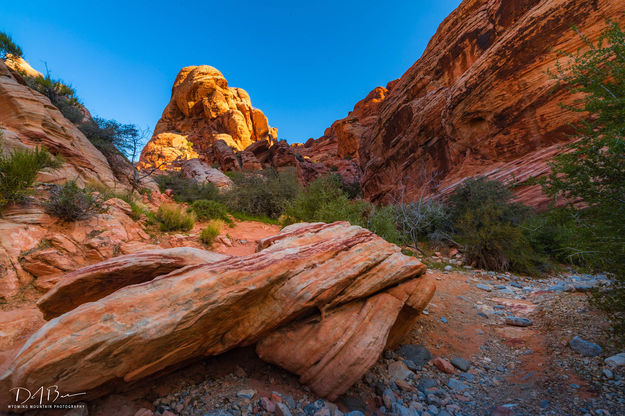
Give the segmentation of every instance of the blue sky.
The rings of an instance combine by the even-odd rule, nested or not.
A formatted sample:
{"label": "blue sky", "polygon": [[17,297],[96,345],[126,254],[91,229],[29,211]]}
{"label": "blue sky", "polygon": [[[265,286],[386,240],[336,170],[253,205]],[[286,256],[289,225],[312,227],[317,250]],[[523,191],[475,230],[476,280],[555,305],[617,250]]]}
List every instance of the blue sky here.
{"label": "blue sky", "polygon": [[31,0],[4,2],[0,16],[0,29],[12,35],[33,67],[44,72],[46,62],[53,77],[62,79],[76,88],[79,96],[93,114],[153,129],[170,97],[172,84],[179,69],[185,66],[205,64],[219,68],[231,85],[249,91],[253,104],[267,115],[272,126],[278,127],[279,137],[291,142],[320,137],[335,119],[342,118],[372,89],[399,77],[419,58],[439,24],[459,4],[461,0],[347,1],[326,1],[308,2],[298,5],[291,1],[160,1],[144,2],[122,1],[56,1]]}

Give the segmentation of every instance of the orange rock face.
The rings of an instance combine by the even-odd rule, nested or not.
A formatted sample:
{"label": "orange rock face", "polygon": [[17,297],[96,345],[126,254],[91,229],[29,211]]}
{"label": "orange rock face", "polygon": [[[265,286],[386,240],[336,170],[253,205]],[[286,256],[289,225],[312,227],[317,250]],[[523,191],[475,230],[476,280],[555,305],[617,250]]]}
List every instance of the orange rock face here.
{"label": "orange rock face", "polygon": [[266,140],[271,143],[277,139],[277,129],[270,127],[267,119],[261,111],[252,107],[249,95],[243,89],[229,87],[225,78],[217,69],[204,65],[185,67],[180,71],[173,85],[171,99],[155,128],[153,136],[142,152],[139,167],[144,168],[156,167],[165,170],[173,161],[195,158],[206,153],[215,142],[222,140],[228,146],[237,150],[243,150],[255,141]]}
{"label": "orange rock face", "polygon": [[[300,355],[297,373],[310,375],[306,379],[316,392],[333,397],[349,387],[377,358],[405,307],[418,313],[432,294],[433,281],[421,280],[426,267],[414,258],[402,255],[400,249],[364,229],[341,222],[332,224],[298,224],[287,227],[277,236],[260,241],[258,253],[243,257],[221,257],[208,259],[204,264],[189,265],[175,270],[163,269],[164,274],[140,283],[128,279],[128,286],[117,288],[122,280],[114,279],[115,292],[99,297],[109,291],[97,289],[96,301],[84,303],[48,322],[27,341],[0,380],[0,395],[6,395],[10,386],[59,385],[67,393],[87,392],[74,400],[89,399],[174,366],[204,356],[216,355],[238,346],[252,345],[263,339],[270,341],[273,333],[281,328],[302,328],[293,331],[305,331],[312,325],[307,318],[323,311],[318,327],[346,345],[334,347],[329,343],[323,348],[300,341],[297,347],[310,348],[322,362],[315,363]],[[107,265],[95,266],[61,280],[57,287],[68,288],[82,281],[90,289],[92,282],[106,282],[106,270],[116,276],[121,269],[138,265],[132,256],[108,261]],[[321,384],[322,378],[336,388],[330,392]],[[370,335],[372,346],[361,345]],[[139,253],[134,258],[146,257]]]}
{"label": "orange rock face", "polygon": [[[608,17],[625,25],[622,2],[607,0],[557,0],[547,1],[465,0],[440,26],[420,59],[398,80],[389,83],[386,89],[378,88],[358,104],[350,116],[333,124],[331,133],[338,137],[339,155],[351,154],[357,146],[363,174],[362,183],[365,196],[374,201],[390,202],[404,185],[410,195],[417,195],[426,178],[435,173],[436,183],[428,192],[439,195],[449,194],[465,177],[484,176],[505,181],[519,183],[548,171],[547,163],[570,139],[570,124],[580,120],[581,114],[561,109],[559,103],[571,103],[574,98],[562,90],[553,91],[556,82],[545,72],[554,69],[558,50],[573,52],[584,45],[579,36],[570,29],[573,24],[588,38],[596,41]],[[536,207],[543,207],[547,201],[537,186],[517,186],[515,190],[520,200]]]}

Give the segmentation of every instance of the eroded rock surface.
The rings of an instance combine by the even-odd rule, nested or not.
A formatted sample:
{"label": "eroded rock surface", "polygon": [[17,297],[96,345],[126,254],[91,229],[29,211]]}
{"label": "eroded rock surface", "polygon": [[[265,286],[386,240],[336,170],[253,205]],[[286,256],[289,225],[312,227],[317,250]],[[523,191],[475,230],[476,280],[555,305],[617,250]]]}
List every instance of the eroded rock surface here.
{"label": "eroded rock surface", "polygon": [[309,385],[316,394],[334,400],[362,377],[375,362],[386,346],[392,346],[397,340],[406,336],[415,324],[415,319],[434,295],[435,284],[432,278],[424,276],[364,300],[354,301],[341,306],[321,317],[316,317],[276,331],[257,344],[257,353],[261,359],[275,364],[299,375],[302,383]]}
{"label": "eroded rock surface", "polygon": [[[368,363],[373,363],[397,326],[397,322],[413,315],[401,315],[405,307],[418,314],[430,298],[434,285],[419,277],[425,272],[425,266],[414,258],[402,255],[400,249],[364,229],[340,222],[332,224],[299,224],[285,228],[278,236],[261,241],[258,253],[244,257],[215,258],[212,262],[184,267],[144,282],[123,287],[93,302],[88,302],[51,320],[29,339],[0,380],[1,386],[49,383],[62,385],[67,392],[88,392],[81,399],[97,396],[179,364],[204,356],[217,355],[238,346],[252,345],[279,329],[323,311],[320,325],[329,330],[336,324],[335,333],[354,342],[352,325],[360,325],[358,333],[374,335],[373,347],[363,349],[356,343],[339,351],[346,356],[359,356],[358,365],[345,366],[332,350],[318,352],[326,363],[321,374],[337,378],[333,393],[325,392],[313,376],[310,386],[321,394],[339,394],[366,371]],[[81,281],[105,280],[103,269],[97,265],[82,273]],[[127,266],[115,259],[117,266],[110,269],[112,273]],[[357,317],[358,321],[337,319],[340,315]],[[70,280],[61,279],[60,287]]]}
{"label": "eroded rock surface", "polygon": [[123,287],[148,281],[158,276],[163,275],[186,266],[200,264],[211,263],[229,258],[227,256],[190,247],[179,247],[168,249],[156,249],[115,257],[96,264],[84,267],[67,274],[48,292],[36,304],[44,314],[44,318],[48,320],[74,309],[84,303],[98,300]]}
{"label": "eroded rock surface", "polygon": [[221,139],[229,147],[239,150],[243,150],[254,142],[264,140],[273,143],[277,138],[277,129],[269,126],[267,118],[260,110],[252,107],[250,97],[243,89],[230,87],[222,74],[213,67],[203,65],[185,67],[179,73],[173,85],[171,99],[155,128],[152,138],[142,151],[140,167],[144,169],[154,168],[169,169],[172,162],[194,158],[209,152],[212,145]]}
{"label": "eroded rock surface", "polygon": [[571,104],[575,98],[562,89],[553,90],[556,83],[546,71],[554,69],[558,51],[574,52],[585,43],[570,27],[574,24],[583,35],[594,41],[606,26],[606,17],[625,24],[622,2],[606,0],[561,0],[543,1],[465,0],[440,26],[420,59],[399,79],[372,91],[347,118],[335,122],[325,135],[338,137],[339,155],[350,155],[357,151],[363,173],[362,186],[366,197],[377,202],[392,202],[406,186],[408,196],[418,195],[424,183],[429,183],[428,193],[443,196],[449,194],[466,177],[483,176],[517,184],[515,191],[520,200],[540,209],[548,203],[547,197],[541,194],[539,186],[522,186],[523,182],[548,172],[547,161],[562,151],[561,146],[571,141],[571,127],[583,114],[562,110],[560,103]]}

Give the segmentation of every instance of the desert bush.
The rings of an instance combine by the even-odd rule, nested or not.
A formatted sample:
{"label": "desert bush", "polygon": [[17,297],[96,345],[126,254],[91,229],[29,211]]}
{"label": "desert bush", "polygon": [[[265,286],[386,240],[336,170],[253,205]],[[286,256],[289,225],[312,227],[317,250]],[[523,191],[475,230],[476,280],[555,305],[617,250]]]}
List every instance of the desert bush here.
{"label": "desert bush", "polygon": [[76,181],[68,181],[62,185],[56,185],[51,191],[50,197],[44,204],[46,212],[67,222],[72,222],[85,219],[104,211],[103,202],[102,198],[91,193],[89,191],[79,187]]}
{"label": "desert bush", "polygon": [[370,203],[360,200],[350,200],[342,187],[342,182],[340,176],[336,175],[326,175],[315,180],[289,204],[286,210],[286,214],[292,221],[309,222],[324,222],[328,223],[336,221],[348,221],[354,225],[365,226],[367,214],[371,207]]}
{"label": "desert bush", "polygon": [[450,211],[455,231],[454,238],[463,246],[466,259],[478,267],[490,270],[501,271],[513,270],[518,272],[527,273],[535,272],[536,268],[535,262],[537,258],[531,247],[520,226],[530,215],[530,209],[520,204],[512,202],[513,194],[502,183],[481,178],[467,180],[457,188],[449,198]]}
{"label": "desert bush", "polygon": [[275,219],[279,218],[285,210],[287,206],[300,192],[300,188],[295,171],[291,169],[280,171],[271,168],[252,173],[234,172],[231,176],[235,185],[232,189],[225,194],[225,203],[231,211],[244,213],[255,216],[266,216]]}
{"label": "desert bush", "polygon": [[363,193],[360,182],[356,181],[354,182],[346,182],[342,179],[342,187],[344,191],[347,195],[349,199],[354,199],[363,197]]}
{"label": "desert bush", "polygon": [[4,207],[7,203],[21,201],[27,195],[32,192],[31,188],[35,181],[38,172],[47,168],[56,168],[60,167],[60,161],[53,156],[44,148],[35,148],[34,150],[28,149],[17,149],[10,152],[6,155],[0,155],[0,208]]}
{"label": "desert bush", "polygon": [[388,241],[397,244],[401,244],[403,240],[402,236],[396,225],[396,207],[390,206],[378,207],[373,207],[367,219],[366,228]]}
{"label": "desert bush", "polygon": [[580,224],[576,220],[577,215],[570,208],[564,207],[559,208],[553,208],[538,215],[530,216],[522,226],[525,235],[529,243],[535,252],[556,262],[574,265],[584,266],[583,259],[577,257],[571,243],[578,238]]}
{"label": "desert bush", "polygon": [[18,58],[22,57],[23,53],[22,49],[14,42],[10,35],[4,32],[0,32],[0,59],[5,60],[10,56],[12,58]]}
{"label": "desert bush", "polygon": [[223,222],[217,221],[212,221],[200,232],[200,239],[202,243],[209,247],[212,245],[216,237],[220,234]]}
{"label": "desert bush", "polygon": [[296,222],[324,222],[329,223],[337,221],[347,221],[351,224],[366,228],[390,242],[398,244],[401,242],[401,235],[398,230],[395,222],[396,216],[394,207],[390,206],[377,207],[369,202],[358,199],[351,200],[345,190],[340,175],[326,175],[315,180],[304,190],[297,197],[287,208],[284,217],[280,219],[283,226]]}
{"label": "desert bush", "polygon": [[218,202],[210,200],[196,200],[192,205],[190,209],[194,212],[199,220],[221,220],[231,225],[233,222],[228,213],[226,206]]}
{"label": "desert bush", "polygon": [[418,249],[420,241],[427,240],[437,245],[449,243],[453,230],[453,225],[449,211],[446,205],[440,201],[421,199],[412,203],[402,203],[397,205],[395,209],[397,226],[401,232],[403,243]]}
{"label": "desert bush", "polygon": [[187,178],[179,171],[155,176],[155,179],[162,193],[169,188],[173,193],[174,199],[179,202],[187,202],[191,203],[198,200],[216,200],[220,199],[218,188],[212,183],[199,184],[193,180]]}
{"label": "desert bush", "polygon": [[144,204],[138,201],[132,200],[131,200],[129,204],[131,208],[131,218],[136,221],[140,219],[143,215],[148,216],[151,212],[149,208]]}
{"label": "desert bush", "polygon": [[90,120],[85,120],[77,126],[89,140],[92,143],[100,150],[104,152],[111,152],[112,148],[116,149],[124,155],[129,161],[134,161],[138,154],[141,146],[145,138],[146,133],[133,124],[123,124],[111,119],[106,119],[99,117],[94,117]]}
{"label": "desert bush", "polygon": [[195,223],[196,219],[195,213],[191,212],[188,214],[183,206],[172,204],[164,204],[159,207],[155,216],[156,222],[157,220],[161,231],[188,231],[192,229]]}
{"label": "desert bush", "polygon": [[47,76],[29,77],[25,77],[25,81],[29,87],[39,92],[49,98],[52,104],[57,107],[66,118],[75,124],[83,120],[84,116],[80,108],[80,102],[75,91],[72,87],[61,80],[54,79],[48,74]]}

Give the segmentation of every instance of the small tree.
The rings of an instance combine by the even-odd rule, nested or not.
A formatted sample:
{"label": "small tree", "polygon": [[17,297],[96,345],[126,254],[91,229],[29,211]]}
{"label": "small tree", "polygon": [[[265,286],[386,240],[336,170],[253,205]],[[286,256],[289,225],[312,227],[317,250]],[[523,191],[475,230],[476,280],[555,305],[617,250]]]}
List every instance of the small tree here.
{"label": "small tree", "polygon": [[451,242],[452,225],[447,207],[441,202],[428,197],[428,193],[438,184],[436,171],[428,171],[424,166],[415,181],[420,184],[415,196],[408,198],[407,193],[410,183],[404,183],[400,190],[399,195],[395,196],[394,200],[396,215],[396,221],[405,243],[425,255],[419,246],[422,239],[438,242],[446,241]]}
{"label": "small tree", "polygon": [[10,57],[14,59],[23,57],[22,49],[16,44],[14,42],[10,35],[5,32],[0,32],[0,57],[3,61]]}
{"label": "small tree", "polygon": [[83,123],[78,127],[92,143],[99,147],[113,146],[125,155],[131,162],[135,162],[146,135],[146,130],[142,130],[133,124],[122,124],[115,120],[109,120],[99,117],[94,117],[94,119]]}
{"label": "small tree", "polygon": [[565,64],[557,63],[554,78],[570,92],[583,95],[573,106],[562,106],[568,110],[582,113],[586,116],[578,125],[577,140],[568,146],[567,152],[555,157],[551,165],[552,173],[543,183],[545,191],[556,199],[564,197],[570,203],[581,200],[587,205],[582,211],[575,210],[576,239],[570,242],[574,259],[598,270],[611,272],[615,278],[615,285],[611,290],[601,292],[595,299],[613,318],[614,328],[621,337],[621,341],[625,341],[625,269],[625,178],[625,34],[617,23],[610,21],[596,43],[579,34],[585,43],[585,52],[579,51],[574,54],[562,53],[569,61]]}

